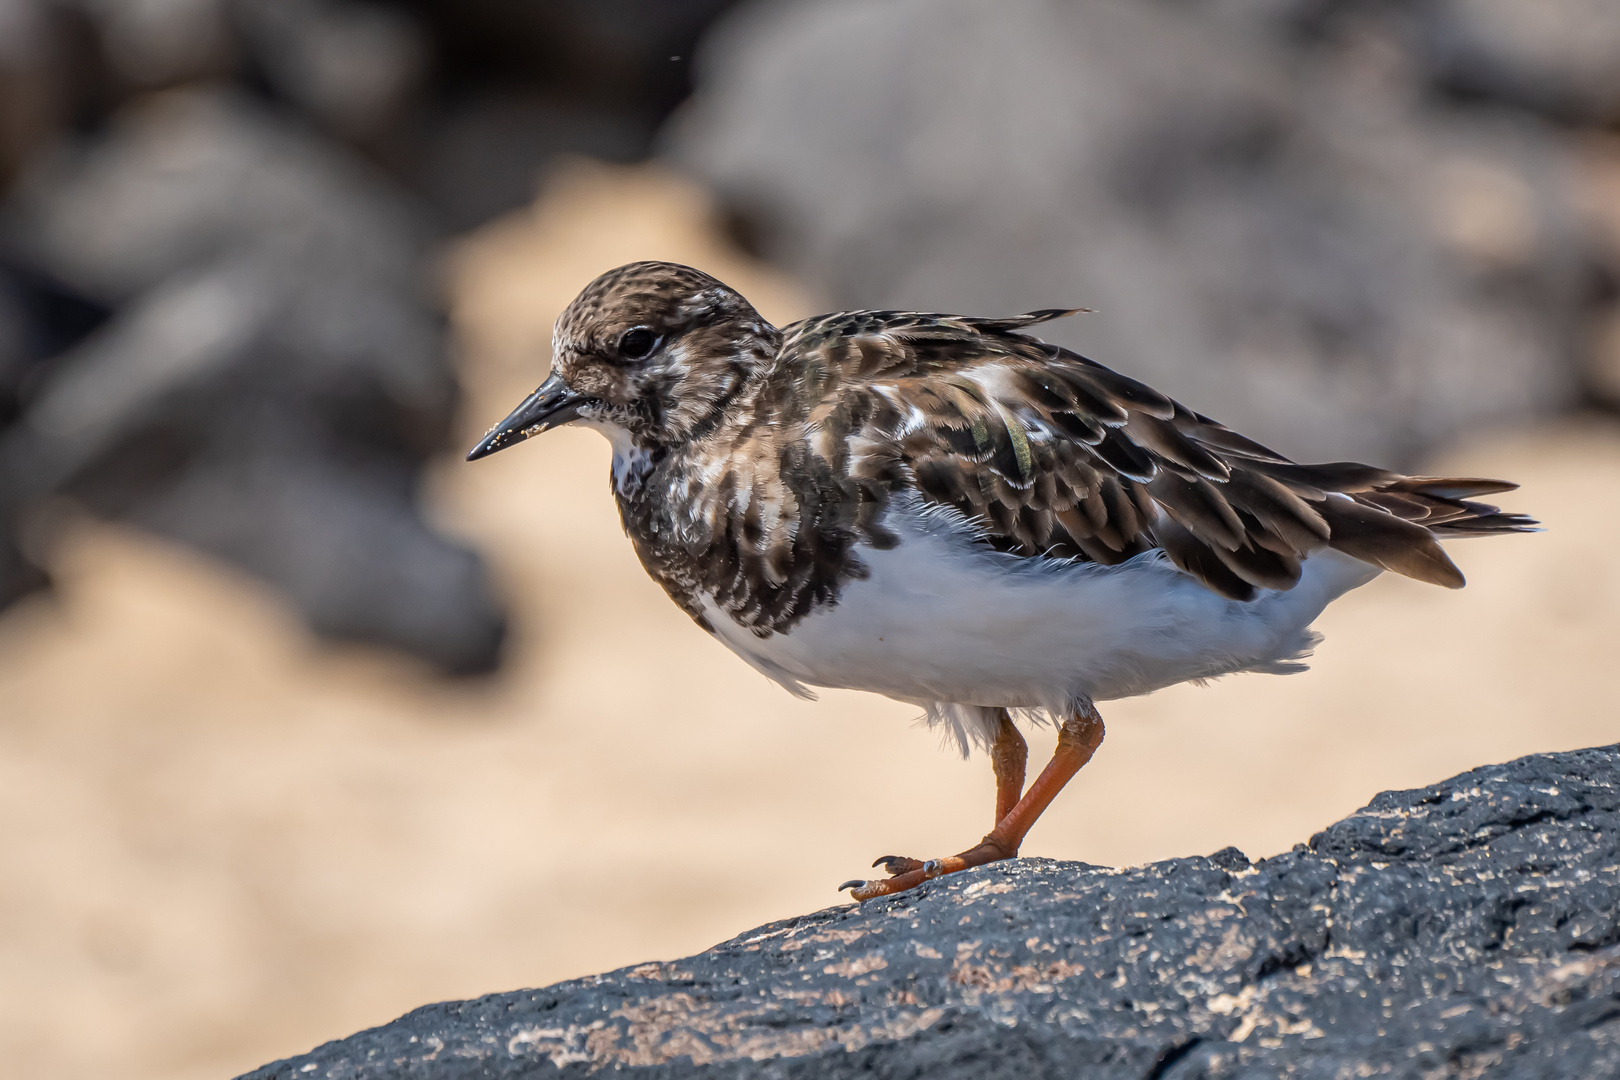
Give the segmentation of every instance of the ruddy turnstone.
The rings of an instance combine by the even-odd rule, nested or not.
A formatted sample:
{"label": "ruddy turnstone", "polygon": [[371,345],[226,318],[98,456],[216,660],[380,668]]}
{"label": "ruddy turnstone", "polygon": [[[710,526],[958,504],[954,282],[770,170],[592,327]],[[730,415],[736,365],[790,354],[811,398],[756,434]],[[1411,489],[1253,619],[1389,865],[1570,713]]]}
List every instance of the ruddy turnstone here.
{"label": "ruddy turnstone", "polygon": [[[703,272],[667,262],[637,262],[608,272],[589,284],[556,321],[551,375],[467,455],[473,461],[564,423],[596,427],[613,443],[612,485],[624,526],[644,567],[701,628],[795,695],[810,686],[859,688],[915,704],[961,744],[988,749],[997,784],[994,828],[975,846],[947,859],[879,858],[888,878],[844,883],[858,901],[901,891],[937,876],[1016,855],[1030,826],[1103,741],[1096,703],[1233,672],[1295,672],[1319,639],[1309,626],[1328,603],[1386,570],[1456,589],[1465,581],[1436,539],[1525,531],[1536,522],[1473,499],[1516,487],[1497,480],[1408,476],[1357,463],[1298,464],[1125,376],[1025,332],[1078,309],[1048,309],[1000,319],[898,311],[846,311],[774,328],[740,294]],[[1054,723],[1058,747],[1041,775],[1024,791],[1027,748],[1012,717]]]}

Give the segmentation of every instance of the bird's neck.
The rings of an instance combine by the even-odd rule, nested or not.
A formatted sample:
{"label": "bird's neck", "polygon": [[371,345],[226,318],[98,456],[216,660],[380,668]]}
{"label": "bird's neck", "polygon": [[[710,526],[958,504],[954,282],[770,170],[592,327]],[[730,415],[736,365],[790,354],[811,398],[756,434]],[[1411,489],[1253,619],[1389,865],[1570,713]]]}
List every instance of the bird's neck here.
{"label": "bird's neck", "polygon": [[639,494],[652,470],[667,451],[663,447],[648,442],[620,424],[607,421],[582,420],[578,424],[600,431],[607,439],[612,449],[611,479],[614,492],[621,500],[634,498]]}

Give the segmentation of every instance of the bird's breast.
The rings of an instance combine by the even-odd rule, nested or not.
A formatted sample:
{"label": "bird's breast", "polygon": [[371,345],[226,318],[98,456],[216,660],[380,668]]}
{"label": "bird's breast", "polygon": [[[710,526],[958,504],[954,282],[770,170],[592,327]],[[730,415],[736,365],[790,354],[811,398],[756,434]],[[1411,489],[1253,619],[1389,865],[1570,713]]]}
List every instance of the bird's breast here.
{"label": "bird's breast", "polygon": [[968,529],[943,515],[903,501],[889,516],[900,542],[891,548],[856,547],[867,574],[846,584],[837,598],[784,631],[763,638],[735,620],[707,593],[698,602],[720,639],[755,667],[798,693],[807,685],[864,689],[920,704],[939,702],[1058,710],[1077,698],[1102,700],[1139,694],[1183,681],[1250,669],[1283,671],[1316,643],[1308,626],[1331,599],[1377,574],[1375,569],[1329,551],[1313,558],[1299,585],[1288,591],[1265,591],[1248,603],[1223,598],[1178,569],[1157,551],[1114,565],[1003,554],[975,541]]}

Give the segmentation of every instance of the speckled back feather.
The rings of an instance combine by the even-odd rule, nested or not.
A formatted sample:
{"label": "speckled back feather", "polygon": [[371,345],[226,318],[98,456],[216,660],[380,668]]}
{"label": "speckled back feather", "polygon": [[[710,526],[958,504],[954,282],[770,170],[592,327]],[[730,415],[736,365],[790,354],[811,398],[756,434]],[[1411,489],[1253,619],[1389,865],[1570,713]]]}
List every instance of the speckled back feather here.
{"label": "speckled back feather", "polygon": [[[707,411],[691,414],[682,436],[643,435],[645,466],[617,488],[622,515],[645,566],[696,619],[701,595],[761,636],[786,629],[819,605],[835,603],[842,583],[864,576],[856,545],[886,548],[897,542],[883,520],[895,492],[913,487],[943,511],[962,514],[988,546],[1029,559],[1083,559],[1110,566],[1157,548],[1212,591],[1246,601],[1260,589],[1288,590],[1299,580],[1301,561],[1324,546],[1416,579],[1459,588],[1464,579],[1435,538],[1526,530],[1536,523],[1474,499],[1516,486],[1493,480],[1411,477],[1356,463],[1298,464],[1104,366],[1023,332],[1072,311],[1052,308],[1002,320],[894,311],[841,312],[804,320],[775,331],[732,292],[747,313],[730,316],[733,335],[764,335],[753,342],[683,352],[681,378],[705,384],[705,364],[733,373],[723,395],[703,394]],[[701,289],[712,307],[714,279],[673,267],[672,279]],[[614,272],[643,284],[662,263]],[[579,329],[601,314],[596,300],[590,313],[564,314]]]}

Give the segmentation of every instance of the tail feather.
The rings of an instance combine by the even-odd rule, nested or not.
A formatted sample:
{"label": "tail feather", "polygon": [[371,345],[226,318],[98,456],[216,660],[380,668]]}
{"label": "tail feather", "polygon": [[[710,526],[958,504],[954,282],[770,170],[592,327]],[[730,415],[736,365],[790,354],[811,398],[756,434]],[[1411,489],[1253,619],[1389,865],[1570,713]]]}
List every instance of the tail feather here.
{"label": "tail feather", "polygon": [[1381,507],[1343,495],[1327,497],[1318,507],[1330,528],[1329,547],[1363,561],[1420,580],[1451,588],[1462,588],[1465,578],[1425,526],[1398,516]]}
{"label": "tail feather", "polygon": [[1464,577],[1436,540],[1537,531],[1539,523],[1526,515],[1501,511],[1497,506],[1472,500],[1472,496],[1512,491],[1518,484],[1482,478],[1396,477],[1363,491],[1342,493],[1317,504],[1332,529],[1328,545],[1354,557],[1410,577],[1452,588],[1463,587]]}
{"label": "tail feather", "polygon": [[1374,502],[1441,535],[1454,537],[1537,531],[1540,522],[1523,514],[1504,512],[1494,505],[1473,500],[1475,496],[1496,494],[1517,490],[1518,484],[1499,480],[1478,478],[1405,477],[1358,498]]}
{"label": "tail feather", "polygon": [[1406,492],[1450,500],[1464,500],[1483,495],[1499,494],[1515,490],[1520,486],[1516,483],[1485,478],[1455,478],[1407,476],[1382,489],[1386,491]]}
{"label": "tail feather", "polygon": [[1469,504],[1480,509],[1478,514],[1434,526],[1432,530],[1446,538],[1461,538],[1541,531],[1540,522],[1526,515],[1514,513],[1505,513],[1483,504]]}

